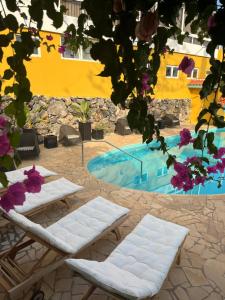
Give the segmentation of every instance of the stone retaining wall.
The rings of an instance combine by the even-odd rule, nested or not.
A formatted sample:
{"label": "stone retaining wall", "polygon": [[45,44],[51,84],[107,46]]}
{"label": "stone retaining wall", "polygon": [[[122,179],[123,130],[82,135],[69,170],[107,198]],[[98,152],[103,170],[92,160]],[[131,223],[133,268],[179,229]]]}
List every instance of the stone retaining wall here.
{"label": "stone retaining wall", "polygon": [[[59,129],[62,124],[67,124],[77,128],[78,126],[78,118],[76,117],[76,113],[72,106],[72,103],[84,100],[83,98],[57,98],[41,96],[34,96],[32,101],[29,104],[28,120],[27,125],[37,128],[39,133],[44,135],[50,133],[55,134],[59,134]],[[118,118],[125,116],[127,112],[116,107],[109,99],[95,98],[86,98],[87,101],[90,101],[91,107],[91,119],[93,126],[100,121],[105,124],[106,129],[109,133],[114,131],[115,123]],[[154,113],[157,118],[163,117],[166,113],[172,113],[179,117],[181,122],[189,120],[188,119],[190,108],[190,100],[186,99],[166,100],[167,99],[159,100],[158,99],[153,101],[149,107],[149,111]]]}

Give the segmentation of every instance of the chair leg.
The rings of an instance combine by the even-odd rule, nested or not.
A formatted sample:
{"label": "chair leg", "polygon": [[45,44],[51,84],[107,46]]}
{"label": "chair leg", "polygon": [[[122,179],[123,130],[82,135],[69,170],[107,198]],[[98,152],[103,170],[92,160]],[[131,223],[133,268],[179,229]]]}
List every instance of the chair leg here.
{"label": "chair leg", "polygon": [[70,209],[70,204],[69,203],[66,199],[62,199],[61,202],[66,205],[67,209]]}
{"label": "chair leg", "polygon": [[81,299],[82,300],[86,300],[91,296],[94,291],[95,291],[96,287],[95,285],[91,285],[87,292],[85,294]]}
{"label": "chair leg", "polygon": [[178,253],[176,261],[177,265],[180,265],[181,259],[181,250],[179,250],[179,253]]}
{"label": "chair leg", "polygon": [[113,230],[112,231],[115,235],[117,240],[119,241],[121,239],[121,235],[119,229],[120,228],[116,228]]}

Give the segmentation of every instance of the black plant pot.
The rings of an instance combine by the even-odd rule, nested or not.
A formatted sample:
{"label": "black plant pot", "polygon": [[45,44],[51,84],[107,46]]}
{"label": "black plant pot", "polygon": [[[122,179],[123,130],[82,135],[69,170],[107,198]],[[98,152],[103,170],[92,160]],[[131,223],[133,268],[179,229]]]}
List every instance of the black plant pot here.
{"label": "black plant pot", "polygon": [[57,136],[53,135],[46,135],[44,138],[44,147],[49,149],[58,147]]}
{"label": "black plant pot", "polygon": [[102,129],[92,129],[92,138],[98,140],[104,139],[104,130]]}
{"label": "black plant pot", "polygon": [[79,123],[79,129],[82,140],[91,140],[91,122],[84,123],[80,122]]}

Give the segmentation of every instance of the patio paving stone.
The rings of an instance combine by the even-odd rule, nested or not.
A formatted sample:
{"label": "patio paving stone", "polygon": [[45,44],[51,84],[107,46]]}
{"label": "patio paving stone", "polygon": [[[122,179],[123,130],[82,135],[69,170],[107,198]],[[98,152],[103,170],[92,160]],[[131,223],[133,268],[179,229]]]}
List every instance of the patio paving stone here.
{"label": "patio paving stone", "polygon": [[[79,146],[65,148],[60,146],[54,149],[45,149],[41,146],[41,156],[34,163],[44,166],[58,173],[57,178],[64,177],[78,184],[82,185],[86,188],[70,198],[71,209],[59,203],[53,205],[40,214],[33,216],[32,219],[46,226],[56,221],[63,216],[95,197],[100,195],[116,203],[131,208],[131,214],[128,220],[121,225],[122,239],[132,230],[145,214],[149,213],[160,218],[186,226],[190,229],[190,233],[184,245],[180,266],[172,268],[171,272],[156,300],[225,300],[225,197],[221,195],[197,196],[163,195],[141,191],[132,191],[100,181],[88,173],[87,169],[81,165],[81,150]],[[63,266],[41,280],[41,288],[46,294],[45,300],[80,300],[82,295],[88,288],[87,282],[79,277],[72,271]],[[118,244],[113,234],[109,234],[82,253],[79,257],[100,260],[104,260]],[[0,228],[0,250],[5,250],[15,242],[22,234],[21,230],[9,225]],[[85,162],[98,155],[112,148],[105,143],[85,143]],[[29,267],[30,260],[34,261],[42,253],[43,249],[35,244],[27,251],[22,251],[18,259]],[[133,135],[122,137],[112,134],[105,137],[110,142],[118,146],[141,142],[141,136]],[[112,300],[116,299],[98,289],[89,300]],[[5,294],[0,288],[0,300],[5,300]],[[177,130],[172,129],[165,132],[167,135],[174,134]],[[26,296],[21,297],[20,300],[30,300],[31,293]],[[25,161],[22,166],[30,165],[34,161]]]}

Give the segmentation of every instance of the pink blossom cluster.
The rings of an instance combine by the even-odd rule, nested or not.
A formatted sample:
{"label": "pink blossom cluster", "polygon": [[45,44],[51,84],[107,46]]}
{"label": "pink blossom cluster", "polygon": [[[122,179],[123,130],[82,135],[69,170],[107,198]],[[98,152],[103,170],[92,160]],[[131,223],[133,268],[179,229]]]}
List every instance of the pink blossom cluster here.
{"label": "pink blossom cluster", "polygon": [[60,47],[59,45],[58,51],[60,54],[64,54],[64,53],[66,50],[66,46],[62,45]]}
{"label": "pink blossom cluster", "polygon": [[145,91],[149,91],[150,89],[150,85],[148,83],[149,79],[149,75],[146,73],[144,73],[142,77],[142,87],[141,92],[143,95]]}
{"label": "pink blossom cluster", "polygon": [[48,35],[46,35],[46,39],[49,41],[52,41],[53,40],[53,36],[50,34]]}
{"label": "pink blossom cluster", "polygon": [[158,12],[156,11],[152,12],[150,11],[148,12],[142,16],[140,22],[137,23],[135,30],[135,34],[138,39],[142,41],[149,42],[150,42],[152,41],[152,37],[156,32],[159,25],[158,14]]}
{"label": "pink blossom cluster", "polygon": [[186,57],[188,56],[184,56],[178,68],[180,70],[184,73],[188,75],[190,75],[195,66],[195,63],[193,59],[191,58]]}
{"label": "pink blossom cluster", "polygon": [[185,128],[181,131],[180,132],[180,143],[177,145],[179,145],[179,149],[180,148],[185,145],[189,145],[188,144],[193,142],[193,138],[192,138],[190,130],[186,128]]}
{"label": "pink blossom cluster", "polygon": [[27,179],[26,179],[22,182],[18,182],[9,186],[6,192],[1,196],[0,201],[0,206],[7,212],[14,208],[15,205],[23,205],[24,202],[26,197],[25,194],[27,192],[32,193],[36,193],[40,192],[42,184],[44,183],[44,179],[40,174],[39,172],[35,170],[35,165],[31,170],[23,172],[26,176],[27,174]]}
{"label": "pink blossom cluster", "polygon": [[225,158],[222,157],[225,155],[225,148],[223,147],[222,147],[218,149],[216,154],[213,155],[214,160],[215,159],[219,159],[219,160],[216,164],[212,166],[208,166],[207,168],[207,172],[210,174],[215,174],[219,172],[222,173],[224,173],[225,167]]}
{"label": "pink blossom cluster", "polygon": [[123,0],[114,0],[113,3],[113,10],[115,13],[119,13],[125,10],[125,4]]}
{"label": "pink blossom cluster", "polygon": [[174,170],[178,173],[172,177],[171,182],[171,183],[175,188],[182,189],[185,191],[192,190],[195,185],[199,185],[200,184],[204,185],[205,181],[206,181],[207,177],[202,175],[198,172],[197,171],[193,171],[191,167],[194,165],[201,165],[202,163],[201,159],[199,157],[193,156],[194,157],[187,158],[187,160],[183,163],[177,162],[177,160],[174,164]]}
{"label": "pink blossom cluster", "polygon": [[2,157],[6,155],[13,155],[13,149],[10,144],[10,141],[8,137],[7,128],[9,123],[6,117],[5,117],[1,115],[0,118],[0,157]]}
{"label": "pink blossom cluster", "polygon": [[[64,40],[65,44],[68,43],[72,36],[69,32],[65,32],[64,35]],[[58,51],[60,54],[64,54],[64,53],[66,50],[66,45],[62,45],[58,47]]]}
{"label": "pink blossom cluster", "polygon": [[215,15],[210,15],[207,22],[208,31],[210,32],[213,28],[215,28],[217,24],[216,21]]}

